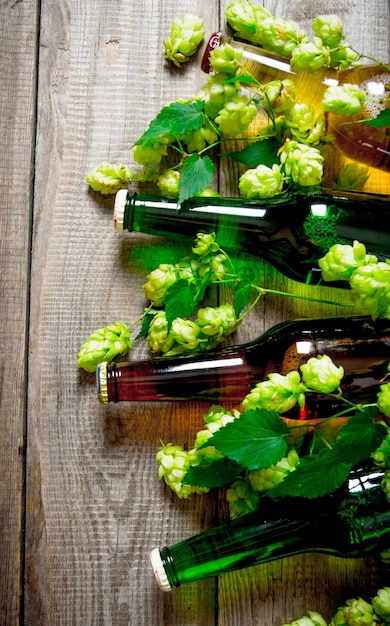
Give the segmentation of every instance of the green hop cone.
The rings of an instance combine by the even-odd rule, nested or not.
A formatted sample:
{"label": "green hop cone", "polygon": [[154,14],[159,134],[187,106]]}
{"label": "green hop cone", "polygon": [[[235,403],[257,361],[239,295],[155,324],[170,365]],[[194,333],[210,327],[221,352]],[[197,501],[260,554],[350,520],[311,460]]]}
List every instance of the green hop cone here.
{"label": "green hop cone", "polygon": [[363,189],[370,175],[369,167],[364,164],[353,161],[346,163],[340,168],[336,187],[347,190],[359,191]]}
{"label": "green hop cone", "polygon": [[377,594],[372,600],[372,606],[375,613],[377,615],[382,619],[388,622],[390,621],[390,587],[385,587],[378,590]]}
{"label": "green hop cone", "polygon": [[164,40],[165,54],[165,58],[173,62],[178,68],[183,63],[187,62],[196,51],[202,40],[206,32],[203,26],[203,19],[193,14],[188,14],[174,18],[171,28],[171,33],[170,37]]}
{"label": "green hop cone", "polygon": [[103,194],[115,194],[119,189],[126,188],[128,184],[134,176],[134,174],[127,166],[120,163],[112,164],[105,162],[101,162],[100,164],[89,172],[86,177],[86,181],[93,190],[101,192]]}
{"label": "green hop cone", "polygon": [[205,147],[214,143],[218,140],[218,135],[208,122],[205,122],[203,126],[199,129],[186,134],[181,141],[186,145],[188,153],[197,152],[201,152]]}
{"label": "green hop cone", "polygon": [[234,519],[238,517],[252,512],[256,510],[260,502],[260,496],[258,492],[253,490],[248,480],[242,477],[240,477],[230,485],[226,492],[226,496],[229,506],[230,519]]}
{"label": "green hop cone", "polygon": [[161,306],[164,302],[166,293],[170,286],[176,282],[177,278],[177,274],[176,267],[171,264],[161,264],[147,276],[147,281],[143,286],[144,295],[157,306]]}
{"label": "green hop cone", "polygon": [[217,73],[221,73],[230,76],[234,76],[239,66],[242,57],[243,49],[241,48],[235,48],[229,44],[224,44],[214,49],[210,54],[210,65],[212,70]]}
{"label": "green hop cone", "polygon": [[180,498],[187,498],[196,493],[207,493],[209,489],[193,487],[182,482],[193,460],[194,456],[191,452],[186,451],[180,446],[169,443],[165,445],[162,443],[156,456],[156,459],[159,464],[158,473],[159,480],[163,479],[166,483],[176,494]]}
{"label": "green hop cone", "polygon": [[[375,464],[383,468],[390,468],[390,432],[382,442],[380,446],[371,454],[371,458],[372,458]],[[390,404],[386,406],[390,406]]]}
{"label": "green hop cone", "polygon": [[160,190],[162,195],[170,197],[177,197],[179,193],[180,178],[180,174],[177,170],[169,169],[162,174],[158,177],[157,181],[157,185]]}
{"label": "green hop cone", "polygon": [[181,348],[177,349],[176,353],[186,350],[192,351],[199,347],[200,342],[199,333],[200,329],[196,323],[190,320],[186,320],[181,318],[177,318],[173,320],[170,332],[172,337]]}
{"label": "green hop cone", "polygon": [[329,65],[330,54],[328,48],[324,46],[322,40],[318,37],[314,37],[312,41],[303,41],[293,48],[291,58],[291,65],[296,72],[307,70],[313,72]]}
{"label": "green hop cone", "polygon": [[197,316],[196,323],[202,333],[211,339],[212,346],[222,342],[228,335],[235,331],[238,325],[238,321],[236,317],[233,305],[226,303],[217,307],[205,307],[199,310]]}
{"label": "green hop cone", "polygon": [[386,416],[390,417],[390,383],[387,383],[380,386],[380,391],[378,394],[378,399],[377,404],[380,411]]}
{"label": "green hop cone", "polygon": [[351,297],[358,311],[370,314],[373,319],[382,318],[390,319],[390,262],[374,262],[357,268],[350,277]]}
{"label": "green hop cone", "polygon": [[293,449],[288,452],[287,456],[283,458],[275,464],[267,468],[248,471],[248,479],[252,488],[256,491],[265,491],[270,489],[283,481],[286,476],[296,469],[299,462],[299,456],[295,449]]}
{"label": "green hop cone", "polygon": [[198,256],[206,257],[206,256],[219,250],[219,245],[216,241],[216,233],[198,233],[195,240],[195,244],[193,248],[192,247],[192,252]]}
{"label": "green hop cone", "polygon": [[318,264],[322,271],[322,276],[325,281],[349,280],[356,269],[367,264],[374,262],[375,258],[366,254],[366,248],[363,244],[355,240],[352,246],[348,244],[336,244],[330,247],[325,256],[318,260]]}
{"label": "green hop cone", "polygon": [[302,380],[309,389],[322,393],[329,394],[334,393],[340,389],[340,383],[344,375],[344,368],[341,366],[337,367],[328,355],[320,355],[317,357],[312,357],[304,364],[299,367],[302,373]]}
{"label": "green hop cone", "polygon": [[262,408],[281,413],[285,413],[294,407],[298,402],[300,406],[304,406],[304,398],[305,386],[302,384],[299,372],[293,371],[284,376],[278,373],[272,373],[268,375],[268,379],[257,384],[244,399],[242,403],[246,411],[247,410],[258,408]]}
{"label": "green hop cone", "polygon": [[257,30],[264,19],[272,17],[271,13],[264,8],[260,6],[245,0],[234,0],[228,4],[225,10],[225,16],[228,23],[234,31],[236,31],[238,38],[257,43],[256,36]]}
{"label": "green hop cone", "polygon": [[141,165],[149,166],[160,164],[163,156],[167,156],[168,146],[170,140],[166,137],[160,137],[158,141],[146,141],[136,144],[132,149],[135,162]]}
{"label": "green hop cone", "polygon": [[226,82],[228,80],[229,76],[225,74],[209,74],[206,82],[198,93],[197,98],[205,102],[204,109],[206,115],[210,118],[214,120],[224,105],[238,95],[240,90],[240,84],[236,82],[232,83]]}
{"label": "green hop cone", "polygon": [[371,605],[360,597],[347,600],[345,605],[341,606],[337,611],[330,624],[330,626],[377,626],[377,622]]}
{"label": "green hop cone", "polygon": [[308,616],[303,616],[303,617],[293,621],[288,624],[284,624],[283,626],[327,626],[327,622],[324,619],[318,612],[314,611],[308,611]]}
{"label": "green hop cone", "polygon": [[242,96],[236,95],[223,106],[214,120],[220,131],[225,136],[230,137],[238,135],[244,132],[249,126],[257,114],[257,106],[245,95]]}
{"label": "green hop cone", "polygon": [[218,430],[235,419],[240,416],[239,411],[235,410],[229,411],[218,405],[213,405],[203,417],[206,424],[205,428],[197,432],[194,447],[195,449],[199,448]]}
{"label": "green hop cone", "polygon": [[333,113],[337,115],[346,115],[351,116],[358,115],[362,110],[364,102],[366,97],[363,91],[356,85],[347,83],[342,85],[337,85],[328,87],[323,97],[321,104],[323,109],[327,112]]}
{"label": "green hop cone", "polygon": [[132,348],[131,331],[124,323],[118,321],[103,328],[96,330],[82,345],[77,355],[78,361],[77,366],[89,372],[95,372],[98,364],[104,361],[111,362],[115,357],[126,354]]}
{"label": "green hop cone", "polygon": [[256,24],[256,42],[267,50],[290,58],[298,45],[309,40],[307,35],[295,21],[272,16],[267,17]]}
{"label": "green hop cone", "polygon": [[295,93],[295,87],[293,81],[289,79],[286,79],[282,81],[279,80],[271,81],[265,85],[263,89],[264,95],[264,99],[276,114],[285,113],[291,108],[294,102],[296,94]]}
{"label": "green hop cone", "polygon": [[319,37],[325,46],[332,48],[338,47],[340,43],[345,37],[343,31],[343,23],[339,16],[334,14],[330,14],[328,15],[318,15],[312,22],[312,29],[316,36]]}
{"label": "green hop cone", "polygon": [[157,353],[159,352],[166,353],[174,346],[175,342],[169,331],[168,324],[165,311],[159,311],[153,318],[149,326],[147,336],[146,338],[149,346],[152,352]]}
{"label": "green hop cone", "polygon": [[293,182],[304,187],[309,186],[315,186],[320,184],[323,176],[323,163],[324,159],[321,153],[317,148],[292,140],[287,140],[279,152],[281,164],[282,164],[287,177],[292,179]]}
{"label": "green hop cone", "polygon": [[266,198],[271,198],[281,193],[283,189],[284,179],[280,166],[275,163],[271,168],[263,164],[261,164],[255,168],[248,170],[242,174],[239,180],[239,189],[241,194],[249,199]]}

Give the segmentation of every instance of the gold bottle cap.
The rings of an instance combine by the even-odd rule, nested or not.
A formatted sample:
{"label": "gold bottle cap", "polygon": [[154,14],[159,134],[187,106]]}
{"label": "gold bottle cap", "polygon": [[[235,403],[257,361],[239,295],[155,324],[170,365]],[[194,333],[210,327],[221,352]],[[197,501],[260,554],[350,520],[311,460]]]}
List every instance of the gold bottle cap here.
{"label": "gold bottle cap", "polygon": [[156,548],[151,551],[150,555],[150,559],[156,579],[161,590],[166,592],[171,591],[172,588],[168,580],[163,564],[161,557],[159,548]]}
{"label": "gold bottle cap", "polygon": [[114,226],[115,230],[123,232],[123,230],[125,207],[127,199],[127,195],[128,191],[125,189],[120,189],[116,194],[114,206]]}
{"label": "gold bottle cap", "polygon": [[102,362],[97,366],[96,375],[96,383],[98,399],[102,404],[107,405],[108,403],[107,374],[107,362]]}

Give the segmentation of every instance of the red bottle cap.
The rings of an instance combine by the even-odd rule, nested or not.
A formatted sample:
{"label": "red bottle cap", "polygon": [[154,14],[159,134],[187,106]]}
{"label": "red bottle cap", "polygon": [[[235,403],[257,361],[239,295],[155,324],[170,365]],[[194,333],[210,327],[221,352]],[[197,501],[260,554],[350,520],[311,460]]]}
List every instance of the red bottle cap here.
{"label": "red bottle cap", "polygon": [[206,73],[210,73],[210,54],[212,50],[219,46],[221,41],[222,36],[222,32],[217,32],[212,34],[207,44],[206,49],[203,56],[201,64],[201,69]]}

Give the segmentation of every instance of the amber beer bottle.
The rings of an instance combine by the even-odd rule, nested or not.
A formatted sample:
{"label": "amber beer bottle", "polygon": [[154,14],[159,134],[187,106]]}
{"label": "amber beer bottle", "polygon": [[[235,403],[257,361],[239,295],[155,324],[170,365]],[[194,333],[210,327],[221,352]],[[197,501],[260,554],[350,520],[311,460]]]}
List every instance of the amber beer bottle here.
{"label": "amber beer bottle", "polygon": [[[377,256],[381,261],[390,258],[390,203],[373,196],[330,196],[319,194],[311,196],[285,195],[269,200],[246,201],[239,198],[197,197],[186,200],[179,205],[174,199],[151,195],[133,194],[124,189],[117,192],[114,207],[114,224],[117,231],[135,231],[163,237],[194,240],[198,232],[215,232],[220,246],[230,251],[250,254],[259,258],[264,258],[287,277],[308,284],[318,285],[323,282],[318,260],[336,243],[352,244],[356,240],[366,245],[367,252]],[[340,282],[336,286],[349,287],[348,282]]]}
{"label": "amber beer bottle", "polygon": [[[344,396],[352,402],[375,402],[379,387],[388,375],[388,366],[390,358],[390,320],[373,320],[368,317],[334,317],[323,319],[306,319],[282,322],[269,330],[259,338],[247,344],[182,356],[162,357],[126,363],[101,363],[97,369],[97,392],[101,403],[131,401],[176,401],[190,399],[201,401],[240,403],[256,383],[266,379],[268,373],[277,372],[285,375],[312,357],[327,354],[336,364],[344,367],[345,374],[341,384]],[[334,415],[340,407],[345,408],[337,399],[330,399],[320,394],[307,394],[307,419],[314,419]],[[297,417],[292,411],[286,417]]]}
{"label": "amber beer bottle", "polygon": [[[218,31],[212,35],[206,48],[202,62],[202,69],[207,73],[210,69],[209,57],[211,50],[223,43],[228,43],[233,47],[242,49],[241,64],[243,68],[237,71],[245,76],[248,72],[262,85],[275,80],[293,80],[296,96],[296,101],[312,104],[318,113],[322,112],[321,103],[326,89],[332,85],[355,84],[361,88],[366,97],[362,112],[358,115],[350,116],[326,114],[327,133],[335,138],[331,145],[336,148],[325,153],[325,170],[336,161],[340,167],[344,161],[339,161],[337,151],[349,159],[361,162],[380,171],[370,170],[370,178],[365,188],[366,191],[379,191],[385,194],[390,194],[390,140],[388,127],[375,127],[362,122],[362,120],[375,118],[380,112],[390,107],[390,70],[388,65],[380,64],[366,64],[344,71],[325,67],[312,72],[308,70],[297,72],[291,67],[289,58],[266,51],[262,47],[231,38],[227,39]],[[265,116],[265,124],[269,121]]]}
{"label": "amber beer bottle", "polygon": [[173,587],[292,555],[307,552],[320,552],[346,558],[359,557],[388,550],[390,541],[390,505],[380,485],[384,470],[368,465],[354,469],[345,483],[336,493],[316,499],[296,498],[285,497],[278,500],[263,497],[258,511],[245,515],[225,524],[212,528],[172,546],[152,550],[151,563],[161,590],[168,591]]}

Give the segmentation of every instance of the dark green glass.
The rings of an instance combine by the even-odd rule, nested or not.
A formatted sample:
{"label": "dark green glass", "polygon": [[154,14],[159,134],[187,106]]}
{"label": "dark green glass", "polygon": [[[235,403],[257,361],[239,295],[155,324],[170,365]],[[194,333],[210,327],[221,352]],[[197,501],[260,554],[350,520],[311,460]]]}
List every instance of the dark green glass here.
{"label": "dark green glass", "polygon": [[151,554],[152,565],[161,588],[167,590],[173,587],[292,555],[307,552],[320,552],[346,558],[361,557],[374,553],[379,553],[390,548],[390,505],[380,484],[385,470],[368,465],[353,469],[345,484],[335,493],[315,500],[303,498],[284,498],[274,501],[267,497],[263,497],[258,511],[238,518],[229,523],[218,526],[170,547],[153,550]]}
{"label": "dark green glass", "polygon": [[[219,245],[227,250],[247,253],[265,259],[286,276],[294,280],[309,284],[317,285],[323,283],[318,261],[328,250],[331,245],[338,243],[352,244],[354,240],[365,244],[368,253],[375,254],[381,261],[390,257],[390,204],[375,196],[364,195],[335,196],[316,194],[311,196],[293,195],[284,195],[268,200],[245,201],[239,198],[199,197],[184,201],[179,207],[175,200],[159,196],[134,194],[121,189],[116,196],[114,221],[117,230],[134,231],[167,237],[188,238],[194,239],[198,232],[216,232]],[[331,286],[349,287],[347,282],[339,281]]]}

